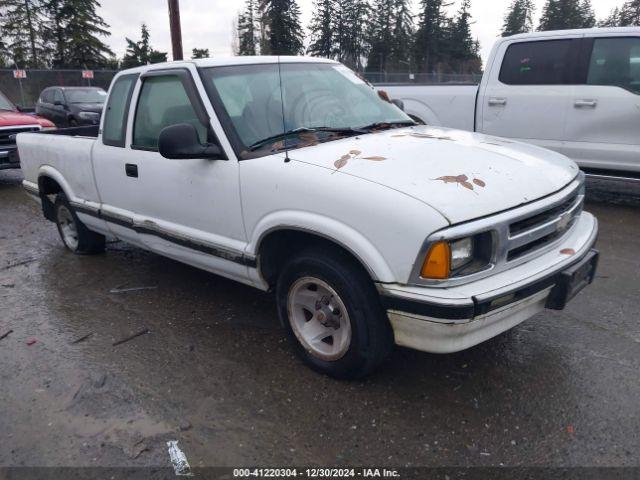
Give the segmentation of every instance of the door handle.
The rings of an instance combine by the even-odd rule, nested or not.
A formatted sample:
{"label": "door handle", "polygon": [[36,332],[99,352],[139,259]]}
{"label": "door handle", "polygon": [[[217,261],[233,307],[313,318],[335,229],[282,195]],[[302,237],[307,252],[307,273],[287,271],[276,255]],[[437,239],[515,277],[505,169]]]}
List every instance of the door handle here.
{"label": "door handle", "polygon": [[137,165],[133,164],[125,164],[125,172],[128,177],[132,177],[137,178],[138,176],[138,169]]}
{"label": "door handle", "polygon": [[497,98],[493,97],[495,98],[491,98],[488,100],[488,104],[491,106],[502,106],[506,105],[507,101],[507,99],[505,98]]}
{"label": "door handle", "polygon": [[597,105],[597,101],[595,100],[576,100],[574,104],[575,108],[595,108]]}

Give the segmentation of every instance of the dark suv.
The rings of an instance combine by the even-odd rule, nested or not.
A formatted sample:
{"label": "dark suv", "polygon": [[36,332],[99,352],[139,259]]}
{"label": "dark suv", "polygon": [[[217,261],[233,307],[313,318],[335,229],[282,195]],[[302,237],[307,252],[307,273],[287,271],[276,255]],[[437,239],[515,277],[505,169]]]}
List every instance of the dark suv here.
{"label": "dark suv", "polygon": [[36,104],[36,113],[52,121],[59,127],[71,127],[85,125],[98,125],[107,95],[103,88],[93,87],[50,87],[43,90]]}

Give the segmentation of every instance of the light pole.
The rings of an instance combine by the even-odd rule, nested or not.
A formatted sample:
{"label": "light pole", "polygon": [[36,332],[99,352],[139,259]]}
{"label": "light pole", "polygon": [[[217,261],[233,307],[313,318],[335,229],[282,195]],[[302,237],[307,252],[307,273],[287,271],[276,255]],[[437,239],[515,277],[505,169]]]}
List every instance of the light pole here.
{"label": "light pole", "polygon": [[170,26],[173,60],[183,60],[183,54],[181,30],[179,4],[179,0],[168,0]]}

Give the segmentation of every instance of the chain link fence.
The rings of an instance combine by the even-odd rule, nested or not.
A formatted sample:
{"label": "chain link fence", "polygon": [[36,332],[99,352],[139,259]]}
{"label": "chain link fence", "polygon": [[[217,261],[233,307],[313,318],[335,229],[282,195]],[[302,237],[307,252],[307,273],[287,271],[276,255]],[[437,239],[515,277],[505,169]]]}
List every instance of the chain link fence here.
{"label": "chain link fence", "polygon": [[[18,79],[14,77],[14,70],[6,69],[0,69],[0,91],[14,103],[26,109],[33,108],[42,90],[52,86],[96,86],[108,90],[110,84],[117,71],[113,70],[93,70],[94,79],[83,78],[83,70],[39,70],[33,69],[25,70],[26,78]],[[439,73],[425,74],[417,74],[406,72],[393,73],[383,72],[365,72],[360,74],[373,84],[429,85],[434,84],[479,84],[482,74],[443,74]]]}
{"label": "chain link fence", "polygon": [[455,74],[433,73],[423,73],[397,72],[393,73],[383,72],[365,72],[361,74],[372,84],[422,85],[443,84],[466,84],[475,85],[479,84],[483,74]]}
{"label": "chain link fence", "polygon": [[96,86],[107,90],[117,71],[113,70],[93,70],[93,79],[83,78],[83,70],[46,70],[26,69],[26,78],[18,79],[14,77],[14,70],[6,69],[0,69],[0,91],[15,104],[27,109],[33,108],[42,90],[52,86]]}

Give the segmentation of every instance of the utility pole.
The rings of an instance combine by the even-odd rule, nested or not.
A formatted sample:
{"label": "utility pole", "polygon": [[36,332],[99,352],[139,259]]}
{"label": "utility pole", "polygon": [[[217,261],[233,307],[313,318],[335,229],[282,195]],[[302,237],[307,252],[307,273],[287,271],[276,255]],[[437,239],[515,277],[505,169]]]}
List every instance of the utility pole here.
{"label": "utility pole", "polygon": [[172,42],[172,48],[173,60],[183,60],[183,54],[179,7],[179,0],[168,0],[171,38]]}

